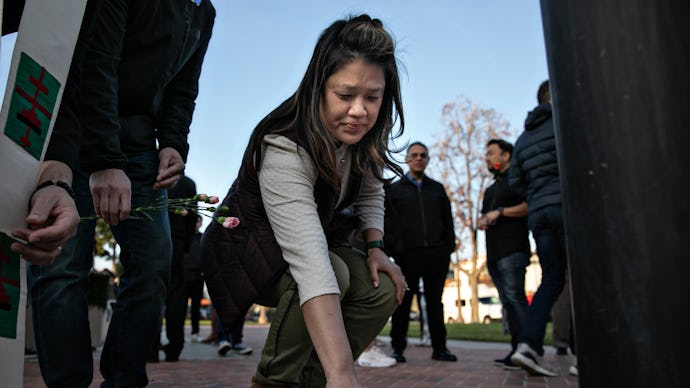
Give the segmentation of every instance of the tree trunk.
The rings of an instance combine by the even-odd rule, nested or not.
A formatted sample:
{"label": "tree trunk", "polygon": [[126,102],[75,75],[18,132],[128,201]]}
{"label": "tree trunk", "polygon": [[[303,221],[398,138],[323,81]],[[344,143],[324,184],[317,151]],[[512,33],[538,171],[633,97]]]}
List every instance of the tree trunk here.
{"label": "tree trunk", "polygon": [[465,323],[464,318],[462,313],[462,309],[463,305],[462,306],[461,288],[460,265],[459,261],[452,265],[454,270],[454,275],[456,283],[457,297],[456,301],[457,309],[457,313],[456,322]]}
{"label": "tree trunk", "polygon": [[471,323],[479,323],[478,292],[478,280],[477,271],[475,270],[469,278],[470,287],[472,293],[470,302],[471,306]]}

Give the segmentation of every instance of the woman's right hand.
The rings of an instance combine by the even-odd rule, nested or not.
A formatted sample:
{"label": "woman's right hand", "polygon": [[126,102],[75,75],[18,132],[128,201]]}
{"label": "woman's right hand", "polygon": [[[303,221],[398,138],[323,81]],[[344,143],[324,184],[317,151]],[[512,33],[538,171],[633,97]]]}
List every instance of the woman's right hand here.
{"label": "woman's right hand", "polygon": [[384,272],[389,276],[396,286],[396,299],[399,305],[401,303],[405,292],[408,288],[406,281],[399,266],[393,262],[383,250],[379,248],[370,248],[367,253],[367,265],[369,269],[372,281],[376,289],[379,285],[379,272]]}

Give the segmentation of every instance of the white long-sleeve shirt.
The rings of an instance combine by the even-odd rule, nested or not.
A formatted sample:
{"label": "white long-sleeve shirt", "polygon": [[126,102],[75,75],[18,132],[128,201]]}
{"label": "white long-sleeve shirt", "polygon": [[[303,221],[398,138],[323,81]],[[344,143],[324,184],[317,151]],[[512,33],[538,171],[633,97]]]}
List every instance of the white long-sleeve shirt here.
{"label": "white long-sleeve shirt", "polygon": [[[305,150],[286,137],[278,135],[268,135],[264,138],[262,163],[258,176],[263,203],[272,229],[291,273],[297,284],[301,305],[312,298],[328,294],[341,294],[330,262],[326,237],[320,222],[314,195],[314,189],[318,176],[316,165]],[[360,219],[360,230],[375,229],[383,231],[384,217],[384,197],[383,184],[369,171],[363,176],[361,189],[353,205],[354,214]],[[335,152],[338,162],[338,173],[341,178],[340,203],[348,185],[351,160],[350,146],[343,145]]]}

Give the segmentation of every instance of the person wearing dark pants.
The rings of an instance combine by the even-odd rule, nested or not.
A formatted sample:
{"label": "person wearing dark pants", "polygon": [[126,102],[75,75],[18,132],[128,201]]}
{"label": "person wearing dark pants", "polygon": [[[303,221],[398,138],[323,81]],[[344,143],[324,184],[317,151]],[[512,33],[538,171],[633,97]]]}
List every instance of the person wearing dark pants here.
{"label": "person wearing dark pants", "polygon": [[[441,302],[444,283],[448,272],[449,256],[443,252],[429,252],[423,249],[409,250],[407,255],[397,256],[395,260],[400,265],[410,289],[406,292],[402,302],[392,315],[391,344],[395,354],[392,356],[399,362],[406,362],[403,352],[407,345],[407,336],[411,306],[414,295],[420,295],[419,284],[420,277],[424,282],[424,296],[426,300],[427,325],[435,355],[443,355],[446,341],[446,331],[443,319],[443,306]],[[445,358],[451,358],[452,354],[448,353]],[[437,357],[447,361],[455,361],[445,359]]]}
{"label": "person wearing dark pants", "polygon": [[[172,243],[172,257],[170,269],[170,276],[164,314],[165,318],[166,333],[169,343],[162,347],[166,355],[165,360],[171,362],[177,361],[184,346],[184,324],[187,314],[188,301],[184,279],[184,258],[189,252],[192,239],[195,233],[196,215],[192,213],[180,214],[168,212],[170,223]],[[173,199],[190,198],[197,194],[195,181],[184,175],[181,180],[168,192],[169,198]]]}
{"label": "person wearing dark pants", "polygon": [[196,219],[195,232],[190,241],[189,251],[185,254],[183,262],[184,270],[183,278],[185,291],[185,299],[190,299],[191,338],[192,342],[200,342],[199,333],[199,324],[201,316],[200,312],[204,283],[201,267],[201,259],[200,255],[201,251],[200,241],[202,235],[199,231],[202,224],[202,220],[201,215],[197,214]]}
{"label": "person wearing dark pants", "polygon": [[526,269],[530,261],[530,246],[528,237],[529,233],[527,222],[527,205],[520,195],[509,189],[508,182],[508,173],[513,145],[503,139],[492,139],[487,143],[485,156],[489,171],[494,174],[495,182],[485,190],[482,208],[482,214],[477,223],[479,229],[485,231],[487,258],[487,268],[497,290],[505,312],[511,337],[511,351],[506,357],[494,360],[494,363],[507,369],[521,369],[510,360],[521,338],[528,307],[524,286]]}
{"label": "person wearing dark pants", "polygon": [[228,330],[224,329],[222,324],[216,314],[216,322],[215,326],[218,345],[218,354],[224,356],[231,350],[238,354],[245,355],[249,355],[253,352],[252,348],[245,345],[242,340],[243,338],[243,329],[245,321],[242,320],[235,324]]}
{"label": "person wearing dark pants", "polygon": [[511,357],[512,362],[516,363],[531,374],[557,377],[557,373],[543,366],[542,357],[544,353],[543,344],[547,321],[549,320],[552,307],[564,287],[567,258],[565,231],[563,217],[561,189],[549,85],[548,79],[540,85],[537,95],[539,105],[529,113],[525,123],[525,129],[516,142],[510,162],[509,179],[510,188],[526,198],[528,206],[528,225],[534,238],[542,272],[542,281],[536,292],[528,310],[522,337],[517,349]]}
{"label": "person wearing dark pants", "polygon": [[[62,104],[54,126],[79,145],[78,152],[66,151],[79,159],[73,184],[80,217],[98,217],[110,225],[121,250],[120,260],[125,270],[119,280],[113,312],[100,360],[100,370],[104,380],[102,387],[147,386],[146,360],[158,329],[167,289],[172,252],[169,218],[164,210],[150,211],[146,217],[129,217],[133,210],[167,198],[167,191],[183,176],[188,150],[187,136],[198,92],[198,82],[204,57],[211,37],[215,14],[211,1],[191,2],[108,0],[88,1],[83,26],[90,25],[89,34],[80,34],[74,55],[80,61],[73,61],[64,94],[73,104]],[[39,362],[44,381],[48,387],[88,387],[93,379],[93,360],[87,313],[87,277],[93,263],[93,252],[95,219],[79,224],[77,236],[64,245],[53,265],[31,267],[35,280],[31,291]]]}
{"label": "person wearing dark pants", "polygon": [[551,312],[552,324],[552,344],[556,349],[556,355],[568,355],[568,348],[572,347],[571,340],[571,302],[569,288],[569,277],[567,269],[566,270],[565,283],[562,291],[552,308]]}
{"label": "person wearing dark pants", "polygon": [[393,314],[391,332],[393,352],[391,356],[398,362],[406,362],[403,352],[407,344],[407,331],[409,323],[409,315],[413,295],[419,292],[419,279],[423,278],[427,315],[427,320],[433,349],[432,359],[444,361],[456,361],[457,357],[448,351],[446,344],[446,332],[443,313],[442,294],[450,262],[450,255],[455,249],[455,235],[450,202],[442,184],[428,177],[424,173],[429,161],[428,147],[416,141],[407,148],[407,162],[410,172],[386,188],[385,235],[385,247],[400,267],[410,289],[405,294],[402,302]]}

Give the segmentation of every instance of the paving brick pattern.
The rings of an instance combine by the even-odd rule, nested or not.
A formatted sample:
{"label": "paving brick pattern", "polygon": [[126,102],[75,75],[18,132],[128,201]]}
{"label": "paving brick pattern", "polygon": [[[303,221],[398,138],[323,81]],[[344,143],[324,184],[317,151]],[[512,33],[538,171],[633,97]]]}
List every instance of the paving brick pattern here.
{"label": "paving brick pattern", "polygon": [[[356,370],[360,380],[365,387],[385,388],[442,387],[538,387],[543,388],[578,387],[578,378],[568,375],[568,368],[574,360],[574,356],[556,356],[552,348],[547,348],[545,364],[559,372],[560,376],[551,378],[530,376],[523,371],[508,371],[493,365],[493,359],[505,356],[510,348],[508,344],[481,343],[462,341],[449,341],[448,348],[459,357],[458,362],[444,362],[431,360],[431,348],[417,345],[414,338],[404,353],[408,361],[389,368],[364,368],[357,366]],[[249,388],[267,331],[267,326],[247,325],[244,331],[244,342],[255,350],[247,356],[230,353],[224,357],[218,356],[215,346],[201,343],[187,343],[178,362],[148,363],[149,387],[194,387],[205,388],[236,387]],[[41,378],[37,358],[28,355],[25,360],[24,388],[45,387]],[[103,380],[98,371],[99,352],[95,352],[94,380],[90,387],[98,387]],[[389,339],[383,336],[378,342],[387,353],[390,349]],[[209,333],[210,327],[202,327],[202,338]]]}

